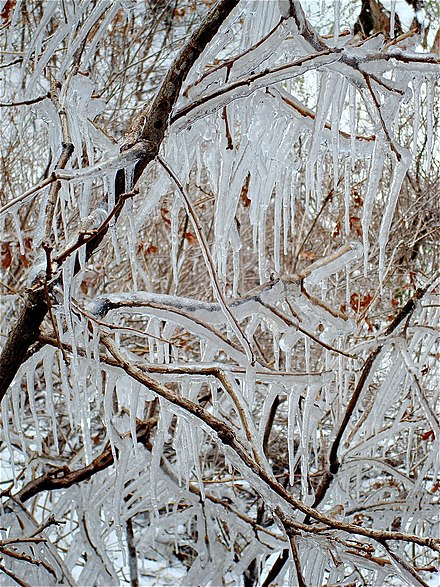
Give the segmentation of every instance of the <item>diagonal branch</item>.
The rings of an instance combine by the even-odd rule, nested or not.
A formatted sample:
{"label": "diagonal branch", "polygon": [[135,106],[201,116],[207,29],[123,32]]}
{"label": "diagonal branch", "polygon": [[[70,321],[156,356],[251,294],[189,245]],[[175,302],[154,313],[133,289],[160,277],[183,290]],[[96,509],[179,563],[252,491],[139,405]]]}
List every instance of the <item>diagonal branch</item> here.
{"label": "diagonal branch", "polygon": [[[365,385],[371,372],[375,366],[376,361],[383,347],[383,343],[372,351],[365,362],[358,382],[352,396],[349,401],[341,423],[329,451],[329,466],[323,477],[321,482],[317,489],[313,506],[316,507],[322,502],[341,466],[338,455],[341,442],[349,423],[356,408]],[[427,282],[424,286],[416,290],[414,294],[399,311],[389,326],[385,330],[384,335],[387,336],[394,332],[403,320],[407,319],[412,315],[416,308],[418,303],[428,291],[432,285],[438,278],[440,274],[438,272],[434,277]]]}
{"label": "diagonal branch", "polygon": [[180,181],[165,160],[158,156],[158,161],[174,181],[180,193],[184,203],[186,211],[192,222],[205,262],[216,298],[230,325],[240,341],[246,353],[248,360],[255,365],[255,357],[252,348],[237,319],[228,306],[220,285],[214,262],[210,253],[207,241],[199,219],[193,206]]}

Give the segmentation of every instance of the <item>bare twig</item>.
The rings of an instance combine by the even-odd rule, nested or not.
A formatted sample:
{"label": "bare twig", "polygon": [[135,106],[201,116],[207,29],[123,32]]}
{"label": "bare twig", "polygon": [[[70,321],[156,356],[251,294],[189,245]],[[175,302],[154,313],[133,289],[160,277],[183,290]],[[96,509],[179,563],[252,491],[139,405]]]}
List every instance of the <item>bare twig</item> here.
{"label": "bare twig", "polygon": [[189,198],[180,181],[166,161],[162,157],[158,156],[158,161],[174,181],[182,197],[187,213],[191,220],[198,241],[203,254],[204,259],[215,295],[220,306],[238,339],[242,345],[251,364],[255,365],[255,356],[250,344],[237,319],[228,306],[220,285],[217,273],[202,226],[190,199]]}
{"label": "bare twig", "polygon": [[20,578],[14,573],[10,570],[6,568],[3,564],[0,563],[0,570],[10,577],[21,587],[32,587],[32,585],[31,585]]}
{"label": "bare twig", "polygon": [[27,105],[32,105],[41,101],[45,100],[46,98],[50,98],[50,92],[33,99],[18,101],[6,103],[0,103],[0,107],[13,107]]}

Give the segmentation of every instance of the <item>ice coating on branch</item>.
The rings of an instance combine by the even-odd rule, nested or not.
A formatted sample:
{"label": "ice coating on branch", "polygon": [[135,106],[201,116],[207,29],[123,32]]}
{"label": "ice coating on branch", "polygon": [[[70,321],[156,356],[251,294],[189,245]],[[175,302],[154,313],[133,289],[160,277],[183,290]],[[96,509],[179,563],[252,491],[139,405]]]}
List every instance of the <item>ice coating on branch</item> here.
{"label": "ice coating on branch", "polygon": [[330,275],[339,271],[347,265],[355,261],[360,258],[363,252],[363,248],[361,244],[357,242],[353,242],[344,246],[334,253],[334,258],[320,260],[308,267],[305,279],[307,283],[311,285],[319,282],[329,275]]}

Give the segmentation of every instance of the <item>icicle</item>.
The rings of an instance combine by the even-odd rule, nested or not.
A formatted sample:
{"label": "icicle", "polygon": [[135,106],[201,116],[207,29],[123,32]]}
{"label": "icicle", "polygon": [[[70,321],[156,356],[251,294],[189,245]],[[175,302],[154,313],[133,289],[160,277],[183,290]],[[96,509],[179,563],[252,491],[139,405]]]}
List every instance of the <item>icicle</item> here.
{"label": "icicle", "polygon": [[[115,182],[116,178],[117,170],[112,170],[111,172],[104,176],[104,190],[108,195],[108,212],[110,213],[114,208],[116,204]],[[114,217],[110,220],[109,227],[110,233],[115,255],[116,264],[120,264],[120,253],[117,238],[115,218]]]}
{"label": "icicle", "polygon": [[[345,234],[347,237],[350,233],[350,224],[349,220],[350,212],[350,205],[351,183],[351,167],[350,160],[348,157],[345,159],[344,170],[344,205],[345,209],[344,220],[344,228]],[[333,188],[336,190],[336,187]]]}
{"label": "icicle", "polygon": [[290,192],[290,211],[291,231],[291,235],[294,240],[296,233],[296,228],[295,224],[296,216],[296,194],[299,188],[298,185],[298,171],[296,168],[292,173],[292,180]]}
{"label": "icicle", "polygon": [[130,459],[129,457],[130,451],[124,443],[120,450],[120,458],[115,462],[116,476],[113,504],[115,531],[119,545],[119,549],[122,553],[124,566],[126,563],[126,550],[123,541],[123,532],[121,518],[121,511],[124,506],[124,484],[127,470]]}
{"label": "icicle", "polygon": [[419,129],[420,119],[420,88],[421,82],[418,77],[414,77],[412,82],[413,96],[414,105],[413,108],[413,142],[412,146],[413,156],[415,156],[417,151],[417,142]]}
{"label": "icicle", "polygon": [[21,228],[21,224],[18,215],[18,211],[14,209],[15,210],[11,213],[14,226],[14,230],[18,240],[20,249],[20,253],[23,257],[25,254],[25,250],[22,232]]}
{"label": "icicle", "polygon": [[395,24],[396,4],[396,0],[391,0],[390,15],[390,38],[393,39],[395,38]]}
{"label": "icicle", "polygon": [[156,359],[159,364],[164,362],[164,344],[159,340],[162,336],[160,328],[160,321],[157,319],[151,319],[150,325],[153,331],[152,333],[155,338],[153,339],[155,344],[156,350]]}
{"label": "icicle", "polygon": [[81,431],[83,439],[85,462],[86,466],[90,464],[92,460],[92,453],[93,453],[91,440],[90,429],[90,421],[89,402],[86,391],[86,386],[82,395],[83,397],[81,402],[80,411],[80,419]]}
{"label": "icicle", "polygon": [[34,423],[35,431],[35,435],[36,449],[39,454],[41,454],[42,450],[41,438],[38,415],[36,407],[35,398],[34,373],[34,369],[28,367],[26,373],[26,386],[28,394],[30,408]]}
{"label": "icicle", "polygon": [[367,277],[368,267],[369,241],[369,232],[376,195],[381,177],[385,159],[385,155],[378,138],[376,138],[373,149],[369,171],[369,179],[367,192],[365,196],[361,221],[362,227],[364,254],[364,276]]}
{"label": "icicle", "polygon": [[327,172],[326,165],[326,158],[324,152],[320,163],[316,162],[316,179],[315,184],[316,204],[317,208],[320,208],[323,200],[323,193],[324,177]]}
{"label": "icicle", "polygon": [[[61,384],[65,399],[66,399],[66,408],[70,426],[73,431],[75,428],[74,410],[72,409],[71,388],[69,383],[68,370],[66,365],[63,359],[59,359],[60,372]],[[59,327],[59,315],[56,313],[58,333],[62,331]]]}
{"label": "icicle", "polygon": [[178,268],[178,259],[179,237],[178,233],[179,231],[179,214],[181,207],[179,198],[175,198],[171,208],[170,219],[171,224],[170,229],[171,251],[171,260],[174,284],[177,286],[179,277]]}
{"label": "icicle", "polygon": [[385,252],[386,245],[388,241],[389,232],[400,191],[401,186],[407,171],[411,162],[411,157],[408,151],[401,151],[401,160],[395,165],[393,177],[389,198],[383,215],[378,237],[379,247],[379,280],[380,286],[382,286],[384,274]]}
{"label": "icicle", "polygon": [[435,83],[434,78],[426,81],[426,90],[427,94],[426,103],[426,117],[427,135],[426,150],[427,154],[426,171],[427,176],[430,170],[432,158],[433,150],[433,119],[434,107],[433,103],[434,99]]}
{"label": "icicle", "polygon": [[333,169],[333,189],[336,194],[339,179],[339,168],[340,136],[340,132],[339,130],[341,118],[348,86],[346,79],[342,78],[337,85],[336,92],[332,103],[331,118],[332,147]]}
{"label": "icicle", "polygon": [[136,426],[136,419],[138,407],[140,387],[137,383],[131,382],[129,391],[130,399],[130,431],[133,443],[134,452],[137,456],[138,452]]}
{"label": "icicle", "polygon": [[272,334],[273,344],[274,362],[274,366],[276,370],[279,370],[280,366],[280,357],[279,336],[279,332],[275,330]]}
{"label": "icicle", "polygon": [[282,195],[283,226],[283,254],[286,256],[288,253],[288,246],[290,215],[290,209],[289,205],[291,180],[291,173],[290,169],[285,171],[284,176],[283,187],[281,191]]}
{"label": "icicle", "polygon": [[306,170],[306,197],[305,208],[307,214],[308,208],[309,196],[314,192],[314,180],[315,174],[314,170],[319,157],[319,152],[322,140],[322,134],[327,118],[330,106],[334,97],[335,87],[340,84],[339,76],[324,71],[321,75],[319,86],[319,91],[316,116],[313,128],[313,135],[307,159]]}
{"label": "icicle", "polygon": [[129,165],[124,169],[125,177],[125,190],[126,192],[130,192],[133,188],[134,174],[135,168],[135,164],[131,164],[133,165]]}
{"label": "icicle", "polygon": [[254,402],[254,398],[256,385],[256,367],[249,364],[246,367],[246,374],[245,378],[243,382],[243,396],[246,401],[248,406],[252,406]]}
{"label": "icicle", "polygon": [[[232,237],[231,241],[233,254],[233,277],[232,296],[237,298],[240,276],[240,266],[241,268],[240,259],[240,254],[241,246],[240,237],[235,226],[235,231],[232,232]],[[236,235],[237,239],[233,236]]]}
{"label": "icicle", "polygon": [[114,430],[112,421],[113,409],[113,398],[115,391],[115,386],[117,378],[116,375],[107,373],[107,378],[105,390],[104,401],[104,421],[114,461],[116,462],[117,458],[115,447],[116,443],[116,438]]}
{"label": "icicle", "polygon": [[278,275],[280,272],[280,247],[281,225],[282,199],[282,195],[275,192],[275,199],[274,222],[273,228],[274,234],[274,265],[275,271]]}
{"label": "icicle", "polygon": [[345,268],[345,279],[346,283],[345,290],[345,300],[347,305],[350,304],[351,292],[351,288],[350,269],[348,265]]}
{"label": "icicle", "polygon": [[310,441],[312,409],[315,399],[316,391],[314,387],[306,386],[305,399],[302,409],[302,421],[300,439],[299,437],[301,456],[301,485],[302,499],[308,504],[313,501],[313,497],[310,493],[308,479],[309,474],[308,449],[308,445]]}
{"label": "icicle", "polygon": [[46,385],[46,392],[45,396],[46,410],[51,419],[54,442],[54,446],[56,454],[59,454],[56,411],[55,409],[53,393],[53,384],[52,371],[54,359],[54,353],[45,353],[43,360],[43,366],[44,378]]}
{"label": "icicle", "polygon": [[295,433],[296,415],[298,407],[298,399],[296,390],[293,386],[288,396],[288,415],[287,438],[289,461],[289,485],[294,487],[295,483],[294,474],[296,466],[295,453]]}
{"label": "icicle", "polygon": [[14,449],[12,444],[10,434],[9,419],[10,403],[9,398],[6,394],[2,400],[1,404],[2,426],[2,430],[5,441],[6,447],[10,457],[10,461],[11,471],[13,479],[15,486],[16,480],[15,462],[14,455]]}
{"label": "icicle", "polygon": [[305,357],[305,364],[306,372],[309,373],[310,371],[310,340],[308,336],[304,337]]}
{"label": "icicle", "polygon": [[21,389],[21,385],[17,384],[12,386],[12,419],[15,430],[19,437],[22,451],[25,456],[27,453],[26,445],[23,432],[23,427],[21,423],[22,418],[23,410],[22,402],[20,401]]}
{"label": "icicle", "polygon": [[349,87],[349,102],[350,124],[350,128],[351,146],[350,150],[351,156],[351,167],[354,171],[354,167],[356,158],[356,94],[356,89],[354,85],[350,84]]}
{"label": "icicle", "polygon": [[335,46],[337,46],[338,41],[339,37],[340,23],[340,1],[338,0],[334,0],[334,30],[333,41]]}
{"label": "icicle", "polygon": [[137,233],[135,225],[134,201],[130,198],[126,201],[125,208],[125,212],[128,218],[129,224],[127,235],[127,246],[133,283],[133,289],[138,291],[138,266],[136,252],[137,245],[136,240]]}
{"label": "icicle", "polygon": [[189,425],[188,426],[190,443],[191,447],[191,453],[195,468],[199,489],[200,489],[201,499],[204,502],[206,498],[204,485],[202,475],[200,464],[200,459],[199,452],[201,444],[199,440],[196,438],[197,430],[195,430],[193,426]]}
{"label": "icicle", "polygon": [[292,356],[291,349],[287,349],[283,352],[285,352],[285,368],[288,373],[291,369],[291,364]]}

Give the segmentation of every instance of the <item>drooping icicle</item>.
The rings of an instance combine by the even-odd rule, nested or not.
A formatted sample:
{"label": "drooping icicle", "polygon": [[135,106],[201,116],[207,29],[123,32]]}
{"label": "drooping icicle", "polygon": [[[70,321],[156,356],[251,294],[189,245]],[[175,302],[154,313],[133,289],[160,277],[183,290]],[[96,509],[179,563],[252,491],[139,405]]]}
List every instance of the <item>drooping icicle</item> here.
{"label": "drooping icicle", "polygon": [[14,483],[16,483],[16,475],[14,454],[14,450],[10,434],[9,418],[10,408],[10,404],[9,397],[7,394],[2,400],[1,405],[2,427],[2,436],[4,437],[6,448],[9,453],[10,459],[10,463],[11,471]]}
{"label": "drooping icicle", "polygon": [[200,448],[201,444],[197,437],[197,432],[202,433],[201,431],[197,431],[193,426],[189,425],[188,427],[189,431],[189,439],[190,441],[192,458],[194,462],[195,470],[197,478],[200,491],[201,500],[205,501],[206,497],[200,464]]}
{"label": "drooping icicle", "polygon": [[81,418],[80,423],[82,436],[83,440],[85,462],[88,466],[91,462],[93,457],[93,453],[91,437],[90,422],[90,406],[89,399],[87,393],[86,377],[84,377],[82,394],[82,398],[80,412],[80,416]]}
{"label": "drooping icicle", "polygon": [[288,396],[288,414],[287,437],[289,464],[289,485],[294,486],[295,482],[294,475],[296,466],[295,453],[295,433],[296,417],[298,406],[298,399],[296,389],[292,388]]}
{"label": "drooping icicle", "polygon": [[412,81],[413,97],[413,141],[412,148],[413,156],[415,156],[417,149],[418,134],[419,130],[420,118],[420,91],[421,81],[419,77],[415,76]]}
{"label": "drooping icicle", "polygon": [[35,432],[35,440],[37,452],[41,454],[42,449],[40,429],[38,416],[35,399],[35,387],[34,383],[35,379],[34,374],[34,369],[28,367],[26,371],[26,386],[28,394],[30,408],[32,416],[34,422]]}
{"label": "drooping icicle", "polygon": [[313,408],[316,392],[316,388],[312,386],[307,386],[306,391],[305,400],[302,407],[301,422],[301,432],[299,440],[301,457],[301,485],[302,499],[307,503],[313,502],[313,496],[310,492],[309,483],[309,463],[308,456],[309,452],[308,447],[310,440],[310,435],[313,434],[313,427],[311,421],[313,414]]}
{"label": "drooping icicle", "polygon": [[308,336],[304,336],[304,348],[305,364],[306,372],[309,373],[310,371],[310,340]]}
{"label": "drooping icicle", "polygon": [[16,384],[12,386],[12,419],[15,431],[18,435],[20,442],[21,448],[24,455],[27,455],[26,445],[24,437],[22,422],[23,408],[21,398],[21,385]]}
{"label": "drooping icicle", "polygon": [[[340,130],[339,130],[341,118],[348,86],[346,79],[342,77],[341,82],[337,84],[334,98],[332,102],[331,117],[332,148],[333,170],[333,189],[336,194],[339,179],[339,166],[340,138]],[[317,206],[320,206],[320,201]]]}
{"label": "drooping icicle", "polygon": [[[131,270],[134,291],[138,290],[138,265],[136,253],[137,243],[137,233],[135,225],[134,201],[130,198],[126,202],[125,207],[125,211],[128,218],[129,225],[127,233],[127,247]],[[132,182],[132,177],[128,179]]]}
{"label": "drooping icicle", "polygon": [[315,170],[319,156],[322,139],[323,130],[326,122],[330,106],[334,97],[335,88],[340,82],[338,74],[331,74],[327,72],[323,72],[320,77],[319,86],[319,92],[317,104],[317,110],[313,128],[313,134],[306,164],[306,188],[305,211],[307,214],[310,196],[315,192]]}
{"label": "drooping icicle", "polygon": [[130,449],[125,442],[121,447],[119,454],[120,458],[115,462],[116,474],[116,478],[113,502],[114,521],[115,531],[119,545],[119,549],[122,553],[124,565],[126,562],[126,550],[123,541],[123,532],[121,516],[121,512],[124,507],[124,497],[125,491],[124,484],[126,477],[127,469],[130,462],[131,442],[130,444]]}
{"label": "drooping icicle", "polygon": [[390,13],[390,36],[392,40],[395,36],[395,25],[396,5],[396,0],[391,0]]}
{"label": "drooping icicle", "polygon": [[25,254],[25,249],[22,231],[21,227],[21,223],[18,215],[18,211],[14,210],[12,213],[12,218],[14,226],[14,230],[19,243],[20,251],[20,253],[23,257]]}
{"label": "drooping icicle", "polygon": [[[350,235],[350,223],[349,219],[350,213],[350,206],[351,184],[351,167],[350,158],[346,157],[344,165],[344,231],[346,236]],[[336,187],[333,188],[336,190]]]}
{"label": "drooping icicle", "polygon": [[350,149],[351,157],[351,167],[353,171],[356,159],[356,131],[357,133],[356,124],[357,115],[356,110],[356,88],[351,83],[349,86],[349,103],[350,125],[350,135],[351,145]]}
{"label": "drooping icicle", "polygon": [[140,388],[138,384],[134,382],[130,382],[129,394],[130,396],[130,431],[133,443],[134,452],[137,456],[138,450],[137,442],[136,423],[136,419],[138,407]]}
{"label": "drooping icicle", "polygon": [[177,286],[179,277],[178,266],[178,260],[179,238],[178,231],[179,233],[179,214],[181,207],[179,198],[175,198],[171,207],[170,220],[171,223],[170,228],[171,254],[171,259],[173,279],[174,284]]}
{"label": "drooping icicle", "polygon": [[296,217],[296,199],[297,193],[299,189],[298,182],[298,170],[296,167],[292,172],[292,179],[290,191],[290,213],[291,231],[291,235],[294,240],[296,233],[296,223],[295,225]]}
{"label": "drooping icicle", "polygon": [[282,198],[283,224],[283,254],[286,256],[288,253],[289,224],[290,222],[290,197],[291,175],[290,167],[283,172],[283,189],[281,190]]}
{"label": "drooping icicle", "polygon": [[55,353],[51,352],[44,353],[43,362],[44,379],[46,384],[46,392],[45,396],[46,410],[51,419],[54,442],[54,447],[56,454],[59,454],[58,436],[57,427],[56,408],[55,410],[53,391],[53,379],[52,372]]}
{"label": "drooping icicle", "polygon": [[[108,211],[109,213],[114,209],[116,202],[115,183],[117,170],[113,170],[104,176],[104,191],[106,191],[108,195]],[[110,219],[109,228],[113,247],[115,254],[115,259],[116,263],[120,264],[120,252],[117,237],[115,218]]]}
{"label": "drooping icicle", "polygon": [[369,175],[368,188],[364,200],[361,224],[362,226],[362,230],[364,254],[364,274],[367,278],[369,247],[369,231],[375,202],[379,184],[382,174],[385,158],[385,154],[381,144],[378,138],[376,138],[373,149],[369,171]]}
{"label": "drooping icicle", "polygon": [[233,258],[233,276],[232,297],[238,297],[238,291],[241,272],[240,274],[241,265],[240,258],[241,253],[240,253],[242,246],[239,231],[234,221],[231,232],[230,239],[232,248]]}
{"label": "drooping icicle", "polygon": [[246,369],[246,375],[243,381],[243,396],[246,401],[248,406],[252,406],[254,402],[256,383],[256,369],[255,365],[247,364]]}
{"label": "drooping icicle", "polygon": [[426,123],[427,131],[426,150],[427,154],[426,169],[426,173],[429,174],[432,159],[433,151],[433,130],[434,120],[433,116],[434,112],[434,93],[436,85],[434,79],[427,79],[426,84]]}
{"label": "drooping icicle", "polygon": [[411,157],[409,152],[402,149],[400,161],[396,163],[394,170],[390,193],[383,215],[378,237],[379,247],[379,280],[380,286],[383,282],[385,257],[385,249],[388,241],[389,233],[397,202],[400,192],[401,186],[411,162]]}
{"label": "drooping icicle", "polygon": [[275,200],[274,219],[273,232],[274,230],[274,264],[275,272],[279,274],[280,272],[280,248],[281,226],[282,199],[281,194],[276,192],[274,196]]}
{"label": "drooping icicle", "polygon": [[117,440],[112,422],[113,410],[113,399],[115,391],[115,387],[117,376],[112,373],[107,373],[107,377],[105,389],[104,402],[104,421],[114,461],[116,462],[117,456],[115,447]]}
{"label": "drooping icicle", "polygon": [[261,214],[257,227],[258,235],[258,261],[259,275],[260,283],[264,283],[266,281],[267,273],[267,261],[265,253],[265,246],[266,238],[265,240],[266,230],[266,221],[265,214]]}

